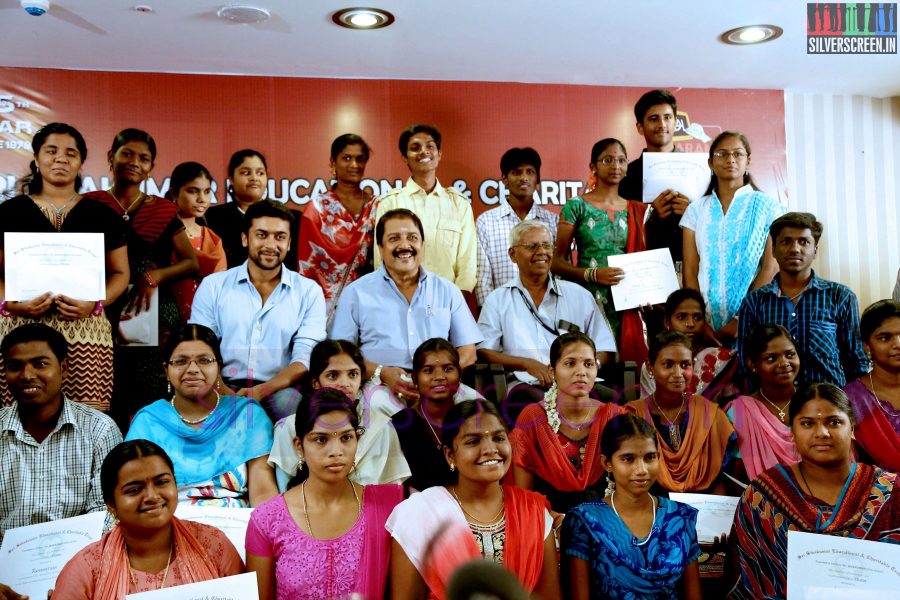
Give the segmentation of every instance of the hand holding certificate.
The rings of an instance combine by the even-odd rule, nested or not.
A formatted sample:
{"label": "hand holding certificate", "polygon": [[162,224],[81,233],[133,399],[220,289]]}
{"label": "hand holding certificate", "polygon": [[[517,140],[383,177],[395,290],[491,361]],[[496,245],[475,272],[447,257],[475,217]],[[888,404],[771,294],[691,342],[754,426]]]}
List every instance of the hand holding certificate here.
{"label": "hand holding certificate", "polygon": [[636,308],[643,305],[664,303],[668,295],[680,288],[671,255],[667,248],[646,251],[612,256],[608,257],[608,266],[622,269],[625,273],[624,278],[617,284],[610,287],[615,308],[618,311]]}
{"label": "hand holding certificate", "polygon": [[720,538],[730,532],[734,519],[736,508],[740,498],[736,497],[688,493],[673,493],[669,495],[670,500],[690,505],[698,510],[697,525],[698,542],[702,544],[712,544],[716,537]]}
{"label": "hand holding certificate", "polygon": [[0,564],[4,573],[2,577],[3,583],[19,594],[34,599],[43,600],[54,586],[58,575],[68,561],[87,545],[101,538],[106,512],[93,512],[85,515],[7,530],[0,548]]}
{"label": "hand holding certificate", "polygon": [[795,531],[788,531],[787,583],[787,600],[818,600],[824,598],[835,600],[886,598],[896,598],[900,583],[900,547],[886,543]]}
{"label": "hand holding certificate", "polygon": [[126,595],[124,600],[259,600],[256,573],[252,572],[238,575],[178,586],[147,592]]}
{"label": "hand holding certificate", "polygon": [[55,295],[61,294],[77,300],[88,301],[104,300],[106,293],[105,266],[105,251],[102,233],[69,233],[5,232],[4,237],[5,299],[9,301],[27,301],[49,292]]}

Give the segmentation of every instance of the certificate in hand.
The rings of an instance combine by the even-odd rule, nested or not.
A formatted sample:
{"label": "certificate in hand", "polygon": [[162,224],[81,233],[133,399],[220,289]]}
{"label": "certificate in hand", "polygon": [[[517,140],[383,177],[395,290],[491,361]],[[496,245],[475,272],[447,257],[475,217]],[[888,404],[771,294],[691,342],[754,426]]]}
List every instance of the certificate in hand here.
{"label": "certificate in hand", "polygon": [[665,190],[669,189],[679,192],[694,201],[702,197],[710,181],[710,168],[708,162],[708,156],[704,153],[660,152],[643,152],[643,202],[650,203]]}
{"label": "certificate in hand", "polygon": [[669,499],[689,505],[698,510],[697,529],[698,543],[712,544],[715,537],[720,537],[724,534],[728,534],[731,530],[736,508],[740,498],[736,497],[689,493],[669,493]]}
{"label": "certificate in hand", "polygon": [[11,301],[28,301],[49,291],[55,295],[61,294],[80,301],[96,301],[106,298],[105,263],[105,253],[103,233],[41,233],[5,232],[4,237],[5,299]]}
{"label": "certificate in hand", "polygon": [[794,531],[788,531],[787,581],[787,600],[818,600],[826,597],[830,600],[862,598],[861,592],[865,592],[865,598],[896,598],[900,583],[900,546],[872,541]]}
{"label": "certificate in hand", "polygon": [[245,538],[250,516],[252,509],[248,508],[233,508],[213,507],[179,504],[176,510],[176,516],[181,519],[198,522],[215,527],[224,533],[232,543],[244,562],[246,562],[245,553]]}
{"label": "certificate in hand", "polygon": [[612,256],[608,257],[608,266],[624,269],[625,276],[618,284],[610,287],[614,306],[617,311],[625,310],[644,305],[664,303],[670,293],[680,288],[671,255],[667,247],[653,250]]}
{"label": "certificate in hand", "polygon": [[85,515],[6,530],[0,550],[0,562],[3,574],[0,580],[17,593],[35,599],[46,599],[48,591],[54,588],[58,575],[69,560],[87,545],[101,539],[106,512],[93,512]]}
{"label": "certificate in hand", "polygon": [[170,587],[152,591],[126,595],[124,600],[259,600],[256,573],[252,572],[238,575],[178,586]]}

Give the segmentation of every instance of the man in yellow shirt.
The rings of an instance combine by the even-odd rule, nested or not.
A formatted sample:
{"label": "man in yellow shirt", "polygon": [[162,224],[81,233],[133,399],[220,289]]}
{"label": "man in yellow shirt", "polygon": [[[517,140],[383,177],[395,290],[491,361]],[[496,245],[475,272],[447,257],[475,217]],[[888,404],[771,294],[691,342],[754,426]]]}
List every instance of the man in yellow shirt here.
{"label": "man in yellow shirt", "polygon": [[[477,239],[473,214],[469,199],[451,187],[444,188],[437,179],[436,171],[441,159],[441,133],[432,125],[414,124],[402,132],[399,141],[399,148],[402,159],[408,166],[411,175],[404,187],[391,190],[380,199],[376,214],[376,222],[388,211],[399,208],[411,210],[421,219],[424,230],[424,238],[429,241],[422,264],[425,269],[451,281],[464,292],[472,292],[476,282],[477,258]],[[381,259],[377,245],[375,251],[375,268],[380,267]]]}

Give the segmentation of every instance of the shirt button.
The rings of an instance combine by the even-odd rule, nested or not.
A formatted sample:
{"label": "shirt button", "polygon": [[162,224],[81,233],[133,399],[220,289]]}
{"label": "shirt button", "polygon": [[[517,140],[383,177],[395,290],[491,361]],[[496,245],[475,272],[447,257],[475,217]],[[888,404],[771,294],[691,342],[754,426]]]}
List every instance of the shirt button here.
{"label": "shirt button", "polygon": [[793,317],[796,317],[796,313],[791,313],[792,318]]}

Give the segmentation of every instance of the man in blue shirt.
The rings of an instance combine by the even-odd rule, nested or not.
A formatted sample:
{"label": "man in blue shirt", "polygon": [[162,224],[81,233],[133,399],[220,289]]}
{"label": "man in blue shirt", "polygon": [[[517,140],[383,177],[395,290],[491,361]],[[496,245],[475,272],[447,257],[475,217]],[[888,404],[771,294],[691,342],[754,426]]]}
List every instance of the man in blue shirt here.
{"label": "man in blue shirt", "polygon": [[419,397],[410,375],[413,354],[420,344],[431,338],[439,337],[449,340],[459,351],[461,367],[465,368],[475,362],[475,344],[483,339],[458,287],[446,279],[425,270],[420,264],[425,242],[422,223],[416,214],[406,209],[394,209],[385,213],[376,224],[375,238],[383,260],[382,267],[350,284],[341,295],[329,333],[331,339],[345,339],[358,344],[366,362],[366,374],[375,383],[382,383],[391,389],[402,402],[412,402]]}
{"label": "man in blue shirt", "polygon": [[222,340],[221,349],[224,362],[221,376],[239,395],[258,399],[274,421],[294,412],[300,397],[293,385],[307,372],[311,348],[325,337],[326,318],[323,292],[316,283],[284,267],[283,262],[290,246],[291,212],[281,204],[266,200],[251,205],[244,216],[243,244],[248,249],[248,260],[240,266],[207,276],[198,288],[192,306],[190,322],[207,326]]}
{"label": "man in blue shirt", "polygon": [[747,365],[743,344],[755,326],[769,323],[782,325],[791,333],[797,343],[801,359],[801,368],[797,385],[825,382],[842,387],[867,372],[867,359],[860,339],[858,300],[847,286],[818,278],[812,268],[823,227],[811,213],[786,213],[774,221],[770,227],[774,257],[780,268],[772,282],[749,293],[742,303],[739,314],[738,343],[741,365]]}

